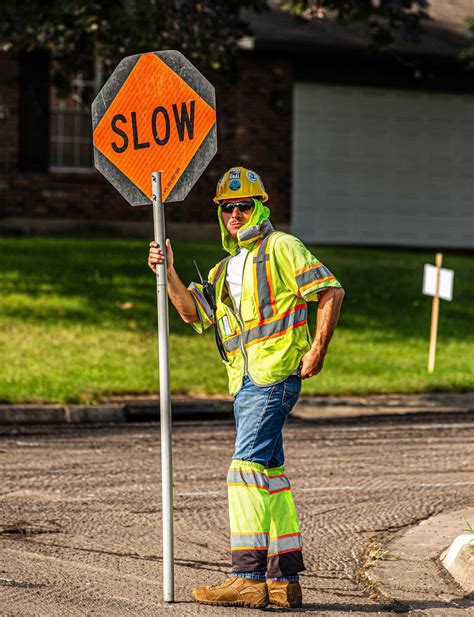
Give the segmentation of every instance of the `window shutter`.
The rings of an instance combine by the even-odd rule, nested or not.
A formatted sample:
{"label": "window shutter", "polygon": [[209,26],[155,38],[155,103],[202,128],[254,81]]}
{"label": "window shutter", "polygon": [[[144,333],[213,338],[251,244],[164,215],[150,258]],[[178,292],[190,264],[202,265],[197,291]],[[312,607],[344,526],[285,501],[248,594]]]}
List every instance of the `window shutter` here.
{"label": "window shutter", "polygon": [[49,150],[49,71],[50,61],[47,52],[35,51],[30,53],[24,52],[20,53],[19,135],[19,166],[21,170],[26,171],[44,172],[48,171]]}

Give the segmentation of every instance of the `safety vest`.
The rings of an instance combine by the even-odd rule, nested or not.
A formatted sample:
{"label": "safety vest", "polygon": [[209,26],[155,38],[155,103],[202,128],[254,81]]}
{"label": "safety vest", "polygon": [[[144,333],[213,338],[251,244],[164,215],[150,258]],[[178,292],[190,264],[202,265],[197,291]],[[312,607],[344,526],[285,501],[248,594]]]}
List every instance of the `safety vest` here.
{"label": "safety vest", "polygon": [[[270,231],[257,240],[250,249],[244,265],[240,308],[235,307],[227,289],[226,278],[227,267],[230,256],[219,262],[209,273],[209,280],[214,284],[216,293],[216,320],[229,360],[226,364],[229,381],[229,391],[234,396],[240,388],[245,374],[258,386],[267,386],[284,380],[296,370],[300,364],[302,356],[309,351],[310,341],[307,320],[307,300],[317,300],[319,291],[327,287],[340,287],[339,283],[329,270],[315,258],[297,238],[282,232],[275,232],[270,226]],[[192,325],[199,334],[213,323],[213,314],[203,295],[201,286],[194,283],[189,287],[195,301],[200,321]]]}

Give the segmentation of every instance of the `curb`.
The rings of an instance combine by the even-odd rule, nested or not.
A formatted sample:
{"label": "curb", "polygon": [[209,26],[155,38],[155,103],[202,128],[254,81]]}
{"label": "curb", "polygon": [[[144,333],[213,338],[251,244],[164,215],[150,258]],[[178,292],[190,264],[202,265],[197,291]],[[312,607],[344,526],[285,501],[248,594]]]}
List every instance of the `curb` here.
{"label": "curb", "polygon": [[[154,402],[98,405],[49,405],[31,404],[5,405],[0,407],[0,425],[61,424],[96,424],[142,422],[159,422],[160,418],[159,401]],[[205,418],[219,419],[232,416],[232,403],[223,401],[216,402],[200,401],[195,403],[189,402],[172,402],[172,418],[181,420]]]}
{"label": "curb", "polygon": [[461,587],[468,593],[474,593],[474,533],[460,535],[456,537],[450,546],[441,557],[441,562],[446,569]]}
{"label": "curb", "polygon": [[[291,414],[294,421],[337,422],[351,422],[355,417],[383,421],[402,416],[430,420],[436,415],[462,415],[470,420],[474,413],[474,391],[465,393],[440,393],[400,395],[381,395],[342,397],[329,396],[321,397],[301,397]],[[114,397],[105,403],[96,405],[64,404],[8,404],[0,405],[0,425],[63,424],[96,424],[140,422],[160,422],[159,397]],[[231,419],[233,416],[233,398],[197,398],[182,396],[172,397],[172,418],[179,421],[185,420]]]}

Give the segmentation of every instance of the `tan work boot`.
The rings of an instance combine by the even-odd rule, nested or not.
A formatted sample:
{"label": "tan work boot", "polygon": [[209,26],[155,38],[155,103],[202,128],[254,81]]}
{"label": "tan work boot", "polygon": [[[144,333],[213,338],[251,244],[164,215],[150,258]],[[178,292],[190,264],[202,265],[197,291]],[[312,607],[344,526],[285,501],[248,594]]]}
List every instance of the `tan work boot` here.
{"label": "tan work boot", "polygon": [[195,601],[204,604],[226,606],[232,606],[254,608],[265,608],[269,603],[267,588],[265,581],[258,581],[232,576],[219,585],[209,586],[200,586],[193,589],[192,596]]}
{"label": "tan work boot", "polygon": [[269,604],[277,606],[291,608],[298,608],[302,606],[302,592],[300,584],[298,582],[276,581],[269,579],[266,581],[269,597]]}

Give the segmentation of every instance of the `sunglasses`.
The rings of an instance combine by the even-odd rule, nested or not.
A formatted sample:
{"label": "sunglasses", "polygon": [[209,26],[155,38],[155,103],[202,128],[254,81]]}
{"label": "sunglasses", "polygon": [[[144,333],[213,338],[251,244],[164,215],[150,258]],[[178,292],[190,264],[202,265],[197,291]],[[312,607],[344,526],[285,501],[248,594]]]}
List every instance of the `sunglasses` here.
{"label": "sunglasses", "polygon": [[238,202],[220,204],[221,211],[225,213],[229,214],[233,212],[234,208],[238,208],[240,212],[244,212],[249,210],[254,207],[254,201],[240,201]]}

